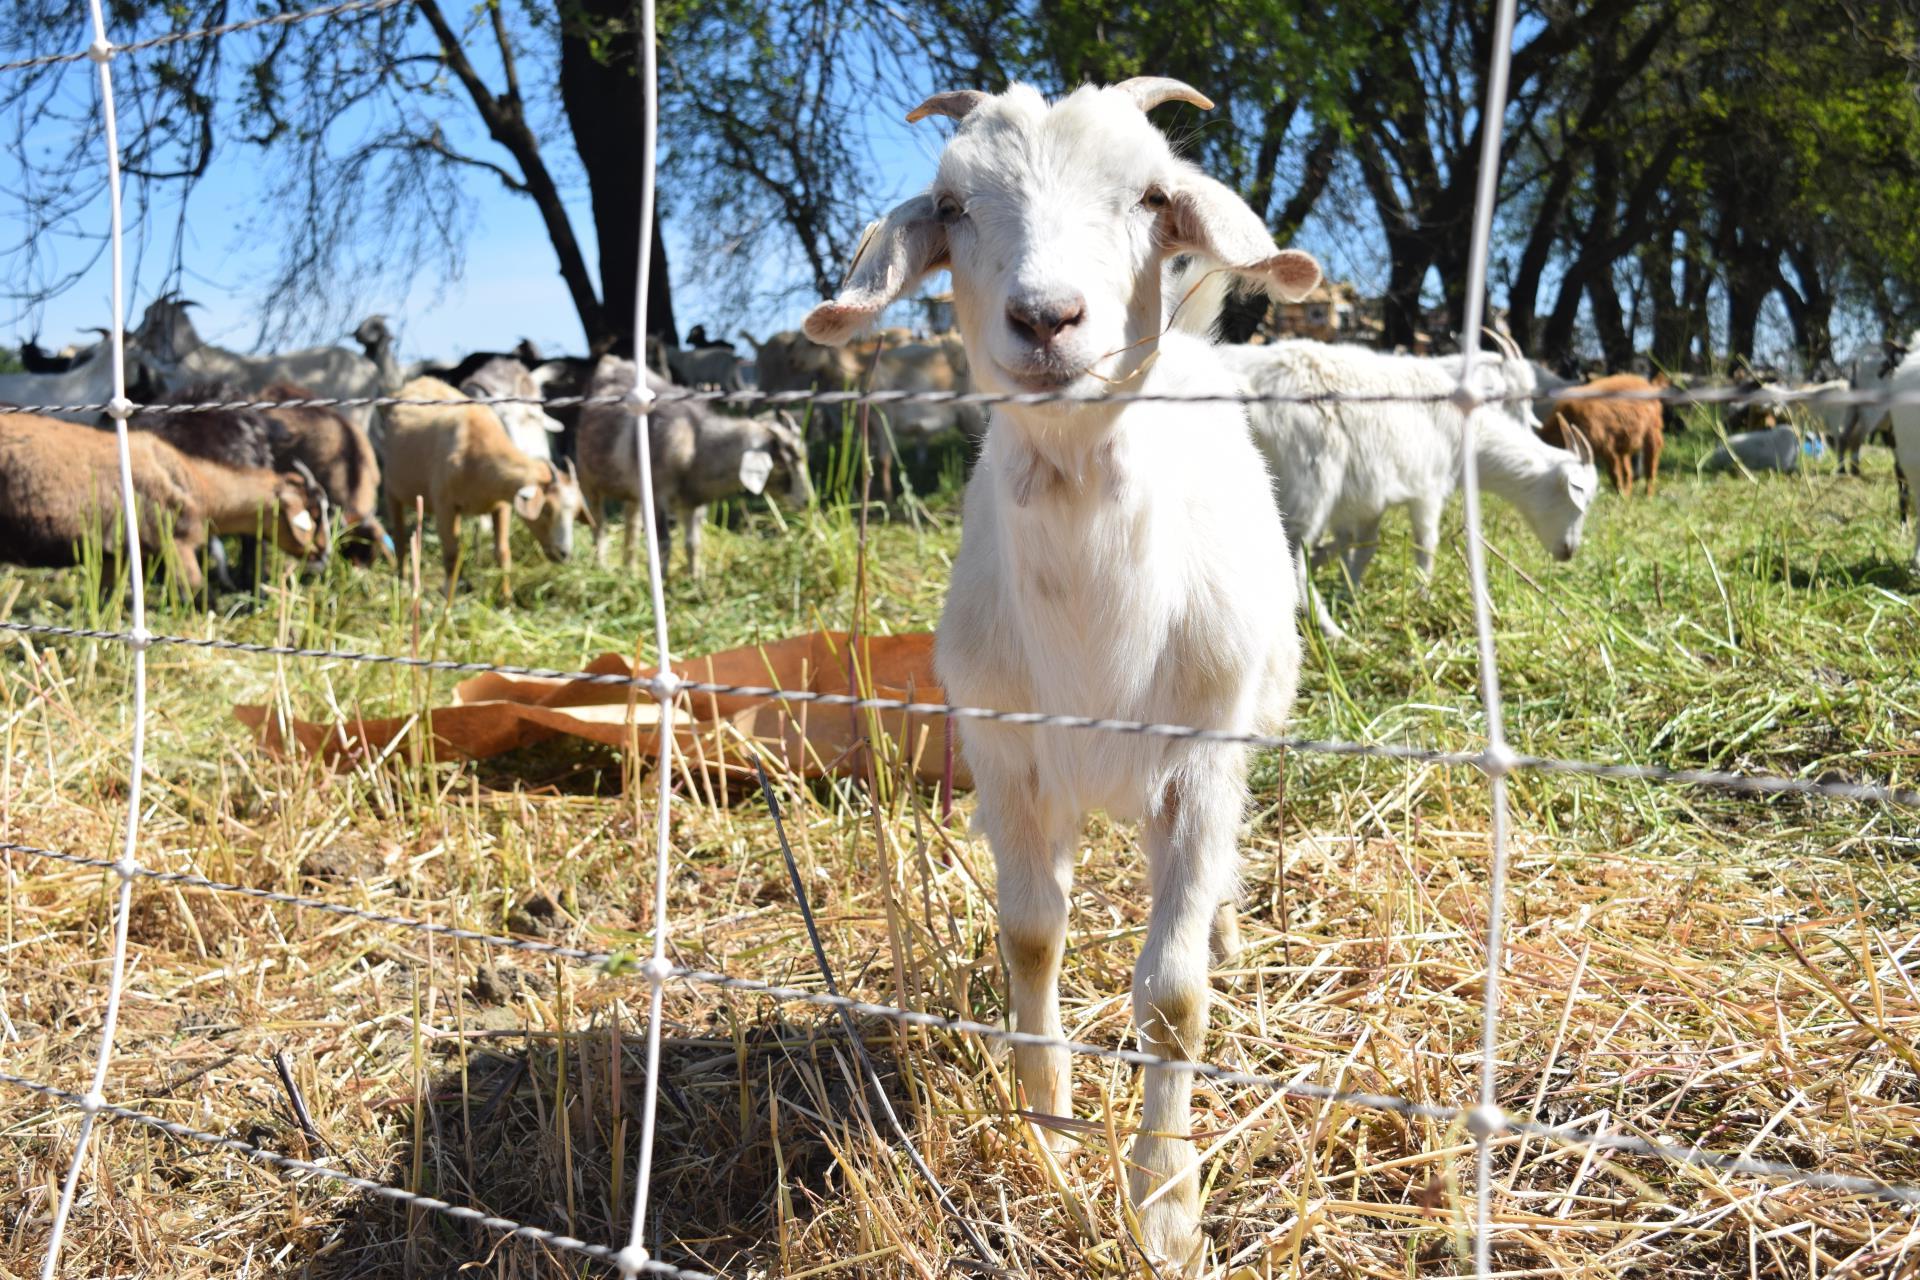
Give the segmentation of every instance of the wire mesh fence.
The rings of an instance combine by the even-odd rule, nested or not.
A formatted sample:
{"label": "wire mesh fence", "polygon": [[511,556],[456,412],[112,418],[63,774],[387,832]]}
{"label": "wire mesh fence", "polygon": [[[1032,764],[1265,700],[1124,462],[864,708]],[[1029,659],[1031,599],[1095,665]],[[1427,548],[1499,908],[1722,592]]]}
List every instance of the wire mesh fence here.
{"label": "wire mesh fence", "polygon": [[[17,406],[23,412],[101,412],[116,423],[132,593],[131,626],[125,630],[0,621],[0,632],[60,640],[110,640],[132,652],[125,842],[117,860],[25,843],[0,842],[0,856],[80,867],[112,876],[110,950],[90,1087],[78,1092],[3,1071],[0,1081],[81,1113],[44,1254],[43,1276],[55,1276],[95,1129],[103,1119],[146,1127],[185,1143],[224,1150],[301,1178],[324,1179],[506,1236],[523,1237],[619,1270],[705,1280],[705,1274],[656,1260],[646,1239],[662,1067],[663,999],[676,983],[1019,1046],[1043,1047],[1126,1066],[1171,1068],[1217,1084],[1466,1127],[1475,1150],[1473,1275],[1494,1276],[1496,1144],[1519,1135],[1580,1149],[1619,1151],[1737,1176],[1779,1180],[1908,1207],[1920,1204],[1920,1187],[1644,1137],[1548,1122],[1502,1101],[1497,1070],[1505,945],[1503,913],[1509,860],[1508,778],[1522,771],[1898,806],[1920,805],[1920,791],[1892,783],[1560,758],[1515,752],[1507,742],[1473,446],[1477,414],[1466,412],[1463,487],[1484,746],[1475,751],[1223,731],[1212,728],[685,679],[673,666],[659,542],[647,539],[656,668],[645,675],[614,675],[459,659],[158,634],[148,631],[127,425],[133,412],[300,406],[373,407],[446,403],[398,396],[135,405],[125,396],[119,151],[112,95],[113,58],[187,40],[398,5],[404,0],[363,0],[113,46],[98,0],[89,0],[92,41],[86,51],[0,64],[0,72],[91,58],[98,66],[112,215],[114,395],[101,404]],[[1478,1087],[1473,1103],[1442,1105],[1066,1038],[676,963],[671,959],[675,716],[699,694],[749,695],[789,703],[1110,734],[1127,734],[1476,769],[1486,776],[1491,804]],[[622,1244],[596,1243],[387,1184],[114,1103],[103,1092],[114,1057],[116,1022],[127,987],[128,925],[142,884],[187,888],[581,965],[645,982],[645,1088],[633,1168],[629,1233]],[[147,730],[146,659],[161,647],[397,666],[421,671],[532,676],[629,687],[659,704],[659,757],[651,816],[636,802],[636,828],[652,845],[647,954],[560,945],[150,866],[142,861],[142,781]],[[472,397],[482,403],[619,404],[635,411],[643,528],[656,527],[648,412],[653,405],[692,400],[737,405],[1034,404],[1079,397],[1057,393],[650,391],[618,397]],[[1485,130],[1467,279],[1465,332],[1481,330],[1514,3],[1497,0]],[[1715,387],[1558,394],[1667,403],[1838,406],[1920,404],[1920,392]],[[1477,354],[1470,345],[1451,396],[1111,393],[1111,401],[1306,404],[1408,402],[1479,406],[1472,380]],[[645,333],[653,174],[643,184],[635,333]],[[656,86],[646,84],[644,125],[650,157],[657,123]],[[654,17],[650,0],[641,9],[650,68]]]}

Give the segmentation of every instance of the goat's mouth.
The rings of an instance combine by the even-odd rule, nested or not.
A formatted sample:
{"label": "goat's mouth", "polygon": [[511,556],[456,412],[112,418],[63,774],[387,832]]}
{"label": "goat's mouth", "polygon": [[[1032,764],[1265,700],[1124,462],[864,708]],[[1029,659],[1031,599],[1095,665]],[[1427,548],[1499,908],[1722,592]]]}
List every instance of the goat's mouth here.
{"label": "goat's mouth", "polygon": [[1060,361],[1044,359],[1016,367],[1003,362],[997,362],[1000,373],[1023,393],[1039,394],[1063,390],[1081,379],[1085,373],[1084,369],[1068,366]]}

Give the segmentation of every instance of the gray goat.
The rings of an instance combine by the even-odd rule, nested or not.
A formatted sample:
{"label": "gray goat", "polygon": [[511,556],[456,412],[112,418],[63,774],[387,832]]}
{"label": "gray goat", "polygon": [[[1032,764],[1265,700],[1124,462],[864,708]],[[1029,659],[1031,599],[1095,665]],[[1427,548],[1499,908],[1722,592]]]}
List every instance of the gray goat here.
{"label": "gray goat", "polygon": [[[697,579],[704,518],[708,504],[743,493],[773,492],[793,507],[804,507],[812,497],[804,440],[793,420],[783,413],[771,417],[737,418],[725,416],[698,402],[672,401],[655,405],[650,426],[656,517],[663,571],[670,558],[672,517],[681,519],[687,550],[688,572]],[[583,497],[594,516],[595,558],[604,564],[607,521],[600,516],[603,503],[611,499],[632,504],[624,535],[624,561],[630,569],[635,562],[640,493],[635,414],[628,404],[586,406],[582,411],[578,436],[579,473]],[[635,363],[609,354],[595,367],[588,396],[626,396],[636,385]],[[657,392],[671,386],[650,373],[649,386]]]}

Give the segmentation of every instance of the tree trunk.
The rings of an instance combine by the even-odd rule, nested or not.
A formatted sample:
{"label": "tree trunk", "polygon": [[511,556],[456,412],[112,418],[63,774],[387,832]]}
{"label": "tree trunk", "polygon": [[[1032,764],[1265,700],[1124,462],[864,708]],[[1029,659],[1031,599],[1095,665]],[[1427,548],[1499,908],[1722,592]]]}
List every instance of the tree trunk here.
{"label": "tree trunk", "polygon": [[1688,359],[1689,317],[1681,305],[1673,281],[1674,256],[1672,232],[1663,230],[1641,257],[1642,277],[1650,303],[1650,351],[1655,364],[1664,369],[1680,369],[1685,367]]}
{"label": "tree trunk", "polygon": [[1795,331],[1796,344],[1810,371],[1824,363],[1833,362],[1831,318],[1834,301],[1824,282],[1817,262],[1803,246],[1788,249],[1786,256],[1798,280],[1798,289],[1792,287],[1783,277],[1779,293],[1787,306]]}
{"label": "tree trunk", "polygon": [[1591,275],[1586,284],[1586,295],[1607,368],[1617,370],[1626,369],[1631,365],[1634,354],[1631,333],[1626,323],[1620,298],[1610,270]]}
{"label": "tree trunk", "polygon": [[[632,355],[635,347],[633,331],[642,176],[654,159],[644,151],[642,75],[637,5],[630,0],[578,0],[560,9],[565,23],[561,44],[560,89],[569,124],[588,182],[598,248],[602,316],[597,330],[588,334],[593,351]],[[678,340],[665,250],[656,200],[648,296],[647,334],[675,346]]]}

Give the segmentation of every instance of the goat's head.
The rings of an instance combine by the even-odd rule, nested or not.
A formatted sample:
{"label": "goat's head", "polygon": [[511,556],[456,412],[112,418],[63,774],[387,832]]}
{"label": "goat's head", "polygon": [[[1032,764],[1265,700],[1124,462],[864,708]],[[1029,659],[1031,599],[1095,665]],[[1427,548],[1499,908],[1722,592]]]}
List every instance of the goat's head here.
{"label": "goat's head", "polygon": [[367,317],[350,335],[370,353],[382,346],[392,342],[393,336],[384,315],[376,314]]}
{"label": "goat's head", "polygon": [[176,364],[204,344],[187,315],[187,309],[200,305],[173,293],[156,299],[146,308],[140,324],[129,338],[164,364]]}
{"label": "goat's head", "polygon": [[515,513],[526,521],[548,558],[556,562],[565,562],[570,558],[573,545],[573,525],[576,519],[592,520],[582,497],[573,463],[569,459],[564,473],[551,463],[544,463],[547,478],[542,482],[524,485],[515,492],[512,503]]}
{"label": "goat's head", "polygon": [[1583,534],[1584,521],[1598,491],[1599,481],[1592,445],[1578,424],[1556,412],[1543,427],[1540,435],[1563,450],[1544,489],[1543,500],[1521,506],[1526,519],[1539,541],[1557,560],[1570,561],[1578,551]]}
{"label": "goat's head", "polygon": [[328,503],[324,490],[304,463],[296,461],[292,470],[280,474],[275,489],[274,498],[277,509],[276,542],[282,551],[308,559],[324,559],[330,548],[329,514]]}
{"label": "goat's head", "polygon": [[785,488],[775,492],[775,497],[793,510],[803,509],[812,501],[813,491],[808,470],[806,447],[799,424],[785,411],[777,411],[773,416],[756,420],[766,433],[762,445],[743,450],[739,474],[741,484],[750,493],[759,495],[765,492],[770,481],[779,476],[785,476]]}
{"label": "goat's head", "polygon": [[[1015,85],[999,96],[970,91],[934,95],[908,116],[909,122],[940,114],[959,121],[931,187],[867,228],[839,296],[814,308],[804,323],[808,337],[841,345],[930,272],[952,271],[955,312],[979,389],[1009,393],[1059,391],[1088,396],[1141,370],[1162,332],[1162,268],[1173,256],[1190,255],[1294,301],[1319,282],[1319,265],[1305,252],[1277,249],[1259,218],[1229,189],[1178,157],[1145,113],[1154,105],[1175,100],[1211,107],[1205,96],[1177,81],[1143,76],[1108,88],[1084,87],[1052,106],[1030,86]],[[1212,318],[1181,316],[1181,327]]]}

